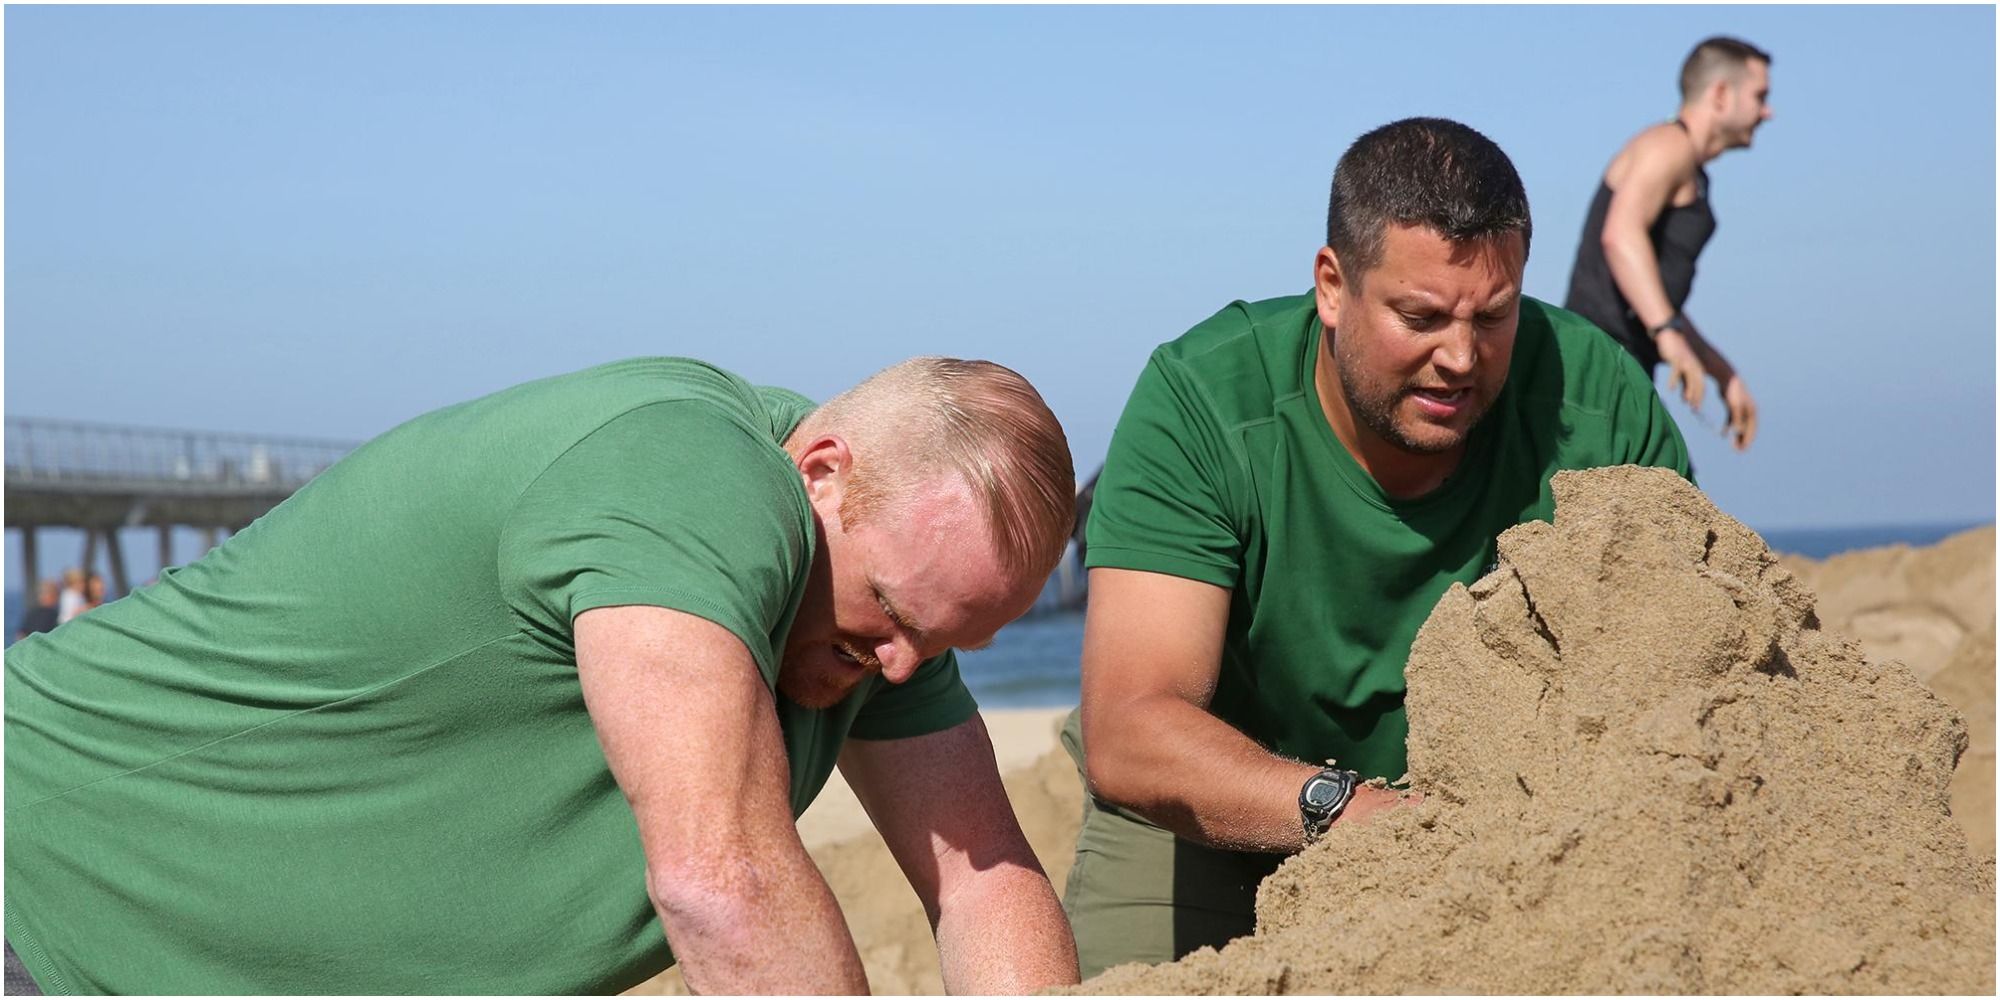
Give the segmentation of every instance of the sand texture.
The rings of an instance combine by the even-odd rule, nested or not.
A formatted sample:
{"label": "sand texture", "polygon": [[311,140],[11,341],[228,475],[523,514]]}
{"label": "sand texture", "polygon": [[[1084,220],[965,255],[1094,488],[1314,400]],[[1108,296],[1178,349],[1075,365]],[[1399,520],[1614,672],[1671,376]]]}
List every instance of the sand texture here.
{"label": "sand texture", "polygon": [[1995,850],[1994,779],[1995,529],[1990,526],[1963,532],[1928,548],[1914,549],[1900,545],[1843,554],[1819,562],[1787,556],[1780,560],[1815,591],[1822,628],[1858,640],[1870,660],[1900,660],[1965,717],[1970,743],[1951,785],[1952,812],[1966,831],[1975,853],[1991,857]]}
{"label": "sand texture", "polygon": [[[1751,533],[1670,472],[1625,468],[1558,475],[1556,524],[1522,524],[1500,537],[1500,567],[1470,588],[1453,587],[1419,633],[1408,667],[1411,779],[1426,801],[1369,823],[1340,828],[1283,867],[1260,888],[1257,934],[1166,966],[1117,968],[1085,985],[1098,993],[1459,992],[1991,993],[1994,986],[1994,890],[1991,860],[1975,854],[1947,808],[1954,768],[1968,744],[1963,718],[1899,662],[1870,662],[1860,645],[1819,627],[1811,590]],[[1952,641],[1939,680],[1983,692],[1990,720],[1992,682],[1991,543],[1988,537],[1985,617]]]}
{"label": "sand texture", "polygon": [[1925,549],[1898,545],[1847,553],[1819,561],[1787,556],[1780,561],[1815,592],[1817,612],[1824,629],[1861,642],[1870,659],[1902,661],[1923,679],[1940,669],[1962,641],[1992,626],[1995,606],[1994,528],[1989,526],[1960,533]]}

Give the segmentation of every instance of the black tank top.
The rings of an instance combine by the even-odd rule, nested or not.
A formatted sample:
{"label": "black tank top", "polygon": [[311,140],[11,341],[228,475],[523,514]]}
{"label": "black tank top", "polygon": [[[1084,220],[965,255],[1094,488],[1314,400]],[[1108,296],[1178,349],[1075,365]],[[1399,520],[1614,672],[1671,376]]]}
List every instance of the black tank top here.
{"label": "black tank top", "polygon": [[[1617,287],[1601,245],[1604,222],[1613,191],[1602,180],[1589,208],[1564,307],[1585,317],[1612,335],[1649,371],[1661,361],[1651,339]],[[1673,309],[1680,310],[1689,297],[1696,269],[1696,259],[1714,232],[1717,224],[1708,199],[1709,181],[1705,169],[1697,167],[1697,198],[1686,206],[1669,206],[1659,214],[1648,232],[1666,294]]]}

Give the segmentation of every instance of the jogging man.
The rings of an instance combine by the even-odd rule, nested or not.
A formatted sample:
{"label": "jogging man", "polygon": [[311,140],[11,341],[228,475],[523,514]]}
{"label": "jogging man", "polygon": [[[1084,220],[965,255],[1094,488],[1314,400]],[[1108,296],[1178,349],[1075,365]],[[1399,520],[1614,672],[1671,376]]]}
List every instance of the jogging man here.
{"label": "jogging man", "polygon": [[1773,116],[1769,105],[1771,56],[1747,42],[1716,36],[1699,43],[1685,60],[1680,77],[1682,103],[1675,120],[1647,128],[1626,144],[1608,166],[1588,212],[1565,305],[1607,331],[1639,361],[1649,376],[1661,362],[1669,367],[1669,388],[1679,391],[1690,407],[1699,410],[1709,377],[1715,378],[1728,412],[1727,428],[1737,450],[1747,449],[1755,438],[1758,407],[1740,374],[1685,314],[1699,255],[1716,228],[1705,165],[1729,149],[1750,147],[1756,129]]}
{"label": "jogging man", "polygon": [[675,961],[700,992],[867,993],[857,950],[794,825],[837,761],[933,919],[949,989],[1019,994],[1076,980],[1072,942],[1054,893],[1018,828],[951,649],[979,645],[1028,608],[1063,550],[1073,517],[1072,463],[1059,423],[1024,379],[992,363],[920,358],[889,369],[822,406],[687,359],[644,358],[535,382],[419,417],[364,446],[205,558],[51,634],[27,638],[6,653],[6,939],[45,991],[105,993],[611,993],[633,986]]}
{"label": "jogging man", "polygon": [[1232,305],[1152,353],[1113,435],[1088,526],[1090,572],[1080,716],[1065,733],[1092,790],[1065,899],[1085,976],[1126,961],[1160,962],[1252,932],[1256,884],[1286,856],[1332,828],[1398,805],[1400,792],[1357,783],[1405,773],[1404,666],[1414,635],[1448,585],[1475,581],[1494,561],[1496,535],[1513,524],[1553,515],[1549,479],[1557,470],[1632,463],[1688,470],[1683,441],[1636,364],[1584,320],[1520,294],[1532,225],[1522,182],[1505,154],[1482,134],[1455,122],[1419,117],[1366,133],[1341,158],[1332,183],[1326,246],[1316,253],[1311,294]]}

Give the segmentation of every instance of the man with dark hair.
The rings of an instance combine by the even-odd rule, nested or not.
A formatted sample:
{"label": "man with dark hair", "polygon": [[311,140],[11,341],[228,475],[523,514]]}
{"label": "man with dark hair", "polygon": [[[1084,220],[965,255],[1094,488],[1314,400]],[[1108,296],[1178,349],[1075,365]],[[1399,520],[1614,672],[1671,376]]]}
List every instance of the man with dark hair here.
{"label": "man with dark hair", "polygon": [[1341,158],[1332,183],[1326,246],[1317,252],[1311,294],[1230,306],[1153,353],[1115,430],[1088,524],[1090,588],[1080,710],[1064,733],[1091,790],[1065,899],[1085,976],[1126,961],[1162,962],[1252,931],[1256,885],[1285,857],[1332,828],[1398,805],[1403,793],[1365,779],[1396,779],[1406,771],[1403,667],[1416,631],[1447,587],[1476,580],[1494,561],[1496,535],[1519,522],[1553,515],[1548,480],[1558,470],[1632,463],[1688,470],[1683,440],[1635,364],[1581,318],[1520,295],[1532,224],[1523,186],[1507,156],[1485,136],[1457,122],[1418,117],[1366,133]]}
{"label": "man with dark hair", "polygon": [[1701,41],[1685,60],[1680,77],[1681,105],[1675,120],[1650,126],[1627,143],[1608,166],[1589,208],[1565,305],[1612,335],[1650,374],[1663,362],[1669,367],[1669,384],[1698,412],[1710,377],[1715,378],[1728,412],[1727,428],[1738,451],[1750,447],[1757,427],[1757,406],[1741,375],[1685,314],[1697,258],[1716,228],[1705,164],[1729,149],[1750,147],[1756,129],[1773,116],[1769,104],[1771,55],[1748,43],[1724,36]]}

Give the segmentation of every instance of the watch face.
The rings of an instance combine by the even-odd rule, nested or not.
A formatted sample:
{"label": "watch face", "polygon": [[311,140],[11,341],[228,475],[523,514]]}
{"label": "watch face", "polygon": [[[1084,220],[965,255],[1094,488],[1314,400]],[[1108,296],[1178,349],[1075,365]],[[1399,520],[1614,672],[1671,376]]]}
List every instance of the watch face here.
{"label": "watch face", "polygon": [[1321,809],[1328,808],[1338,802],[1341,792],[1338,782],[1322,777],[1315,777],[1304,790],[1304,797],[1311,806]]}

